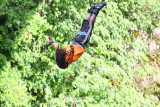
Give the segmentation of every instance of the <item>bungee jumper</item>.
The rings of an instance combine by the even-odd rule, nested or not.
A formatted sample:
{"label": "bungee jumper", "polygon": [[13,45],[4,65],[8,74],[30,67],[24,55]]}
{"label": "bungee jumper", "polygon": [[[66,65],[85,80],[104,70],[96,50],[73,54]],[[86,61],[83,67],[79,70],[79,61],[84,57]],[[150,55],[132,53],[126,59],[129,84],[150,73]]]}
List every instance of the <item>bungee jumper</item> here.
{"label": "bungee jumper", "polygon": [[83,20],[82,26],[80,30],[77,34],[75,38],[74,37],[73,42],[64,49],[63,49],[54,42],[53,41],[53,40],[49,35],[48,39],[49,37],[49,43],[53,46],[56,51],[56,62],[59,67],[63,69],[65,69],[69,66],[68,65],[75,61],[84,53],[86,44],[89,42],[92,32],[94,25],[94,23],[98,14],[99,14],[99,12],[105,5],[106,7],[106,3],[104,3],[104,0],[101,1],[103,2],[99,3],[93,3],[91,8],[89,9],[88,10],[88,14],[86,18],[86,19]]}

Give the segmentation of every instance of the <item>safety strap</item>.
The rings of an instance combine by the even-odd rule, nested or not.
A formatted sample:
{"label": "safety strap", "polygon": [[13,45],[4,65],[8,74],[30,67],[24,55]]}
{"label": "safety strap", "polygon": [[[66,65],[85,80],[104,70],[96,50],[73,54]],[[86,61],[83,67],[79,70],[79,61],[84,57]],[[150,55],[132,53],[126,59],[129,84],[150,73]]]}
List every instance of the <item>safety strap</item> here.
{"label": "safety strap", "polygon": [[78,43],[74,41],[71,43],[74,45],[84,47]]}
{"label": "safety strap", "polygon": [[84,45],[84,43],[88,40],[86,39],[90,39],[90,36],[85,32],[81,32],[81,31],[77,33],[80,35],[85,35],[85,40],[84,38],[83,42],[80,43]]}

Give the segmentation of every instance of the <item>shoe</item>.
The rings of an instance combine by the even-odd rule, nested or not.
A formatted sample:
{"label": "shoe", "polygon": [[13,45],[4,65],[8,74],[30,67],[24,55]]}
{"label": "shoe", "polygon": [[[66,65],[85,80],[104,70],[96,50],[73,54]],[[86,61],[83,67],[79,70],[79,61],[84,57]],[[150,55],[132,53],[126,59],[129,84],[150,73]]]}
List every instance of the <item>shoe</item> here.
{"label": "shoe", "polygon": [[98,3],[94,4],[95,8],[95,9],[99,9],[99,10],[103,8],[105,5],[106,7],[106,3],[102,2],[103,3]]}
{"label": "shoe", "polygon": [[94,5],[93,14],[95,14],[97,16],[100,10],[105,6],[106,6],[106,3],[102,2],[101,3],[97,3]]}
{"label": "shoe", "polygon": [[93,9],[95,9],[95,7],[96,3],[93,3],[91,8],[89,10],[88,8],[88,13],[93,13]]}

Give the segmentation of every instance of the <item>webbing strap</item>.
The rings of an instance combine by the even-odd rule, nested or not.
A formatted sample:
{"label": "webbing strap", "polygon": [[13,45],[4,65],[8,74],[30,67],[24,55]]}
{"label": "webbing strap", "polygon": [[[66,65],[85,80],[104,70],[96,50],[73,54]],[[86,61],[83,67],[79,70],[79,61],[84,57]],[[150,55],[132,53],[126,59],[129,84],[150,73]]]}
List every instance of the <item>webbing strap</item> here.
{"label": "webbing strap", "polygon": [[84,47],[78,43],[74,41],[71,43],[74,45]]}
{"label": "webbing strap", "polygon": [[81,32],[81,31],[77,33],[80,35],[85,35],[85,38],[82,43],[84,46],[84,43],[88,40],[86,39],[90,39],[90,36],[85,32]]}

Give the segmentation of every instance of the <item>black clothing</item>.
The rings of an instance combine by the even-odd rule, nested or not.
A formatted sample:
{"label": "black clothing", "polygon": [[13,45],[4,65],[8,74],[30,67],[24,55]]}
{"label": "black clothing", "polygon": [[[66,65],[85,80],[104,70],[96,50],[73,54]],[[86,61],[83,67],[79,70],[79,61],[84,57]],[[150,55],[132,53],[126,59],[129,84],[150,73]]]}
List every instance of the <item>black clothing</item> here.
{"label": "black clothing", "polygon": [[89,42],[92,32],[94,26],[94,22],[90,22],[87,20],[83,20],[82,26],[80,30],[80,32],[78,32],[77,36],[74,38],[73,43],[75,42],[83,46],[83,47]]}

